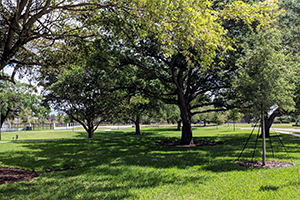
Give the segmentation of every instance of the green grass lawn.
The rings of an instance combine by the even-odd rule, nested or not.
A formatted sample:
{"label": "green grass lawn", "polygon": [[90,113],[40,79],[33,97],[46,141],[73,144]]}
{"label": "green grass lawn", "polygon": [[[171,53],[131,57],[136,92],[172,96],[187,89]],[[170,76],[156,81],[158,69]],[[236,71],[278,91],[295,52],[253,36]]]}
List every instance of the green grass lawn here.
{"label": "green grass lawn", "polygon": [[[174,127],[162,128],[141,128],[142,132],[148,134],[141,136],[131,136],[127,134],[133,133],[133,129],[126,129],[110,131],[96,131],[94,139],[84,140],[67,140],[45,141],[0,143],[0,166],[14,167],[42,172],[43,175],[32,180],[12,183],[5,185],[0,185],[0,199],[93,199],[272,199],[300,199],[300,186],[296,167],[300,166],[299,140],[287,135],[282,135],[282,139],[290,155],[286,154],[280,143],[276,138],[271,138],[276,160],[291,162],[291,157],[297,165],[293,167],[270,169],[253,169],[240,167],[234,163],[243,148],[251,130],[240,130],[234,131],[225,125],[221,127],[193,128],[194,140],[220,141],[224,144],[216,146],[181,147],[157,146],[153,143],[168,140],[179,140],[181,133],[174,131]],[[87,134],[83,131],[59,131],[33,132],[22,133],[31,135],[22,135],[18,132],[23,139],[87,138]],[[256,136],[254,134],[242,156],[242,160],[251,160]],[[261,160],[261,143],[260,139],[253,160]],[[267,160],[273,160],[270,145],[267,139]],[[3,133],[2,136],[8,140],[12,133]],[[62,171],[46,172],[55,169],[74,169]]]}

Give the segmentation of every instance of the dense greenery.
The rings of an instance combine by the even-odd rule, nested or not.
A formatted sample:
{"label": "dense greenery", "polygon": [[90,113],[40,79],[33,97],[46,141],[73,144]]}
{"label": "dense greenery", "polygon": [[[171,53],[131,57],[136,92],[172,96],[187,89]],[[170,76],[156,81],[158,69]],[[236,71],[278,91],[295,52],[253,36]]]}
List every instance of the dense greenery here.
{"label": "dense greenery", "polygon": [[89,138],[92,138],[95,131],[100,123],[106,120],[111,120],[119,110],[119,106],[124,98],[121,93],[108,91],[114,86],[114,82],[111,78],[108,73],[100,69],[85,68],[74,66],[71,70],[61,74],[58,78],[57,82],[47,89],[47,94],[45,98],[45,102],[52,106],[56,110],[66,113],[72,119],[81,124],[87,132]]}
{"label": "dense greenery", "polygon": [[1,119],[0,128],[5,120],[12,119],[16,117],[27,119],[25,123],[29,123],[34,121],[34,117],[39,118],[45,118],[50,111],[47,107],[42,106],[42,102],[43,98],[42,96],[35,93],[35,87],[29,85],[24,83],[17,82],[13,84],[9,82],[1,81],[0,84],[0,107]]}
{"label": "dense greenery", "polygon": [[[24,123],[45,118],[49,110],[40,105],[43,98],[35,94],[30,87],[14,80],[17,71],[21,77],[38,68],[37,78],[44,89],[44,104],[60,112],[58,121],[78,122],[83,126],[77,130],[61,130],[0,133],[0,166],[28,169],[44,174],[32,180],[0,185],[1,199],[296,199],[300,199],[297,172],[300,164],[299,141],[295,136],[266,132],[277,137],[259,138],[259,132],[252,136],[240,160],[250,161],[263,159],[263,164],[270,160],[294,162],[295,166],[287,168],[269,169],[242,168],[235,163],[250,133],[250,129],[233,131],[229,125],[221,125],[227,121],[238,121],[241,117],[240,112],[246,113],[242,120],[257,118],[261,114],[263,131],[269,130],[276,116],[293,114],[296,119],[299,115],[300,96],[299,77],[299,2],[291,0],[283,1],[269,0],[229,1],[217,0],[207,1],[115,0],[107,1],[87,0],[83,1],[63,0],[14,0],[0,2],[0,71],[8,67],[14,68],[11,75],[0,73],[0,128],[5,119],[17,117]],[[164,128],[140,128],[141,118],[145,121],[166,121],[177,124],[178,131],[183,123],[182,132],[176,131],[175,125]],[[118,131],[114,126],[99,126],[101,122],[125,122],[129,120],[135,123],[135,130],[130,126]],[[199,140],[220,143],[214,146],[192,146]],[[180,141],[181,146],[161,146],[156,144],[167,141]],[[204,127],[207,121],[213,122],[215,126]],[[255,140],[263,144],[263,150],[256,144]],[[10,141],[18,134],[18,141]],[[289,152],[285,152],[282,141]],[[193,128],[192,123],[198,123]]]}
{"label": "dense greenery", "polygon": [[[274,19],[278,12],[278,6],[276,1],[256,2],[231,1],[227,3],[215,1],[190,1],[182,0],[174,2],[154,1],[134,1],[126,2],[115,0],[107,2],[90,0],[82,2],[61,0],[57,1],[48,0],[44,2],[23,0],[12,3],[1,3],[2,14],[0,18],[3,25],[1,31],[7,33],[6,37],[1,37],[1,56],[0,65],[1,69],[9,65],[15,69],[12,76],[1,76],[0,78],[12,81],[15,73],[22,66],[27,66],[31,69],[33,65],[39,65],[41,74],[40,79],[43,85],[50,86],[49,90],[56,91],[56,97],[52,99],[52,106],[66,110],[58,100],[59,93],[64,93],[72,90],[59,90],[64,83],[57,77],[64,71],[77,69],[72,66],[87,66],[92,63],[85,63],[86,49],[80,48],[84,38],[88,38],[87,43],[104,43],[108,49],[104,49],[108,58],[105,63],[110,71],[112,66],[123,66],[124,72],[119,74],[119,88],[129,87],[129,85],[123,86],[120,83],[129,82],[133,79],[135,89],[142,93],[146,93],[166,103],[178,105],[182,124],[182,144],[193,144],[193,139],[191,125],[192,115],[212,111],[225,110],[233,106],[232,100],[234,92],[230,91],[232,81],[236,74],[236,65],[228,64],[228,60],[235,60],[236,54],[228,53],[235,51],[239,41],[232,32],[255,31],[268,26]],[[85,125],[90,135],[100,121],[93,123],[97,115],[93,113],[83,118],[90,118]],[[73,92],[80,94],[81,84],[77,83],[71,87],[77,87]],[[92,65],[97,67],[102,60],[95,57]],[[202,110],[197,108],[207,108],[208,105],[214,105],[214,109]],[[63,99],[77,99],[69,93]],[[95,48],[91,54],[104,50]],[[39,49],[38,53],[33,49]],[[83,121],[77,117],[77,121]],[[58,20],[59,24],[54,23]]]}

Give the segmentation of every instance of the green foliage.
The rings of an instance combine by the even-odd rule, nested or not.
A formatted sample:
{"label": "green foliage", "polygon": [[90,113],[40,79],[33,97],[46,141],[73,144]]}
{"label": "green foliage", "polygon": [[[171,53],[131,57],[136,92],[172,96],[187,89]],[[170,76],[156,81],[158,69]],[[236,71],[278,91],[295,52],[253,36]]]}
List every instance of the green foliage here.
{"label": "green foliage", "polygon": [[[287,0],[285,1],[281,1],[279,2],[279,6],[284,9],[284,12],[280,15],[278,17],[277,24],[276,28],[280,31],[281,31],[282,37],[282,42],[284,46],[290,53],[289,59],[291,64],[294,68],[296,72],[296,74],[299,74],[299,60],[300,52],[298,48],[300,46],[299,39],[300,31],[299,26],[300,28],[300,22],[299,18],[300,14],[300,7],[299,2],[291,0]],[[300,95],[299,75],[297,75],[297,79],[299,79],[295,82],[296,86],[296,90],[294,98],[295,104],[296,102],[295,109],[292,113],[287,113],[285,114],[290,114],[297,119],[299,115],[300,117],[300,108],[299,110],[300,102],[300,98],[299,93]]]}
{"label": "green foliage", "polygon": [[213,112],[212,116],[211,121],[217,125],[217,126],[223,124],[225,122],[225,118],[223,112]]}
{"label": "green foliage", "polygon": [[2,81],[0,82],[1,86],[0,100],[1,110],[1,125],[5,119],[13,119],[16,117],[23,117],[26,112],[26,117],[27,119],[25,123],[29,122],[31,118],[37,117],[39,119],[46,117],[50,111],[48,108],[41,105],[42,104],[43,96],[35,94],[35,88],[32,86],[23,83],[17,82],[13,84],[9,82]]}
{"label": "green foliage", "polygon": [[288,61],[288,57],[285,51],[281,45],[280,35],[278,32],[270,31],[265,32],[259,32],[260,36],[255,36],[246,44],[245,51],[245,57],[240,58],[238,65],[240,67],[239,74],[236,80],[236,87],[240,93],[241,102],[249,108],[250,106],[253,110],[266,112],[270,111],[271,107],[275,105],[286,110],[292,110],[294,104],[293,97],[295,86],[294,84],[295,70]]}
{"label": "green foliage", "polygon": [[180,51],[188,57],[194,56],[188,51],[191,47],[197,50],[198,55],[202,57],[198,60],[201,65],[208,66],[213,62],[217,51],[221,49],[227,50],[232,48],[231,44],[232,40],[226,37],[227,30],[222,25],[222,21],[227,20],[242,21],[249,26],[256,20],[262,27],[273,21],[273,16],[276,12],[277,6],[277,1],[270,0],[253,4],[247,4],[242,1],[234,1],[231,3],[223,3],[215,10],[213,1],[190,1],[182,0],[174,2],[165,2],[157,0],[153,1],[136,1],[136,9],[132,10],[134,18],[137,24],[131,27],[138,35],[138,37],[143,39],[148,37],[154,35],[161,45],[167,57],[176,54]]}
{"label": "green foliage", "polygon": [[66,71],[58,77],[58,81],[50,87],[48,87],[49,92],[46,96],[45,102],[52,106],[55,110],[63,112],[70,116],[74,120],[83,125],[83,126],[89,134],[89,137],[92,137],[93,133],[101,122],[105,120],[110,120],[114,114],[118,106],[122,100],[120,93],[108,91],[114,87],[113,81],[106,72],[100,69],[86,68],[75,66],[73,66],[71,71]]}
{"label": "green foliage", "polygon": [[165,114],[164,119],[170,122],[171,123],[176,123],[181,120],[180,114],[180,110],[179,110],[178,106],[170,104],[164,104],[162,109],[162,112]]}
{"label": "green foliage", "polygon": [[233,110],[229,110],[227,114],[227,119],[235,122],[241,120],[241,118],[243,114],[238,111],[238,109],[231,109]]}

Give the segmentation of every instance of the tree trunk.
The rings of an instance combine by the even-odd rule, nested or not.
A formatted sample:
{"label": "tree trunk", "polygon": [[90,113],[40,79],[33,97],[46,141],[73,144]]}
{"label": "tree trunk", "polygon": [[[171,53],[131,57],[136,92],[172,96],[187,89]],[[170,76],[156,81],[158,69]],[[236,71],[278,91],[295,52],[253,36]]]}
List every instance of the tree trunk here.
{"label": "tree trunk", "polygon": [[265,134],[265,123],[264,112],[261,112],[262,126],[261,125],[262,133],[263,142],[262,146],[263,148],[262,161],[262,165],[265,165],[266,163],[266,149]]}
{"label": "tree trunk", "polygon": [[235,132],[235,120],[233,123],[233,129]]}
{"label": "tree trunk", "polygon": [[0,122],[1,124],[1,128],[3,124],[6,119],[7,116],[3,114],[0,112],[1,118]]}
{"label": "tree trunk", "polygon": [[204,125],[203,125],[205,128],[206,124],[206,120],[204,118]]}
{"label": "tree trunk", "polygon": [[[272,125],[275,118],[279,116],[281,116],[282,113],[278,110],[274,111],[269,117],[266,115],[264,117],[265,133],[265,137],[268,138],[270,137],[270,129]],[[262,133],[260,137],[262,138]]]}
{"label": "tree trunk", "polygon": [[175,130],[180,131],[181,125],[181,120],[178,120],[177,123],[177,129]]}
{"label": "tree trunk", "polygon": [[134,121],[135,125],[135,133],[136,135],[140,135],[141,134],[140,129],[140,117],[138,116],[136,116],[136,120]]}
{"label": "tree trunk", "polygon": [[93,128],[90,128],[87,130],[88,134],[88,138],[93,138],[93,132],[94,134]]}
{"label": "tree trunk", "polygon": [[0,110],[0,141],[1,139],[1,134],[2,122],[2,118],[1,107]]}
{"label": "tree trunk", "polygon": [[183,145],[189,145],[193,144],[193,139],[192,132],[191,123],[190,119],[185,119],[181,120],[183,121],[182,131],[181,142],[179,142]]}
{"label": "tree trunk", "polygon": [[268,138],[270,137],[270,129],[273,122],[273,119],[271,123],[269,119],[266,120],[265,118],[265,137]]}
{"label": "tree trunk", "polygon": [[183,124],[182,129],[181,141],[180,144],[183,145],[189,145],[193,144],[192,128],[191,125],[191,115],[189,111],[189,105],[183,104],[185,103],[180,103],[179,106],[181,113],[181,119]]}

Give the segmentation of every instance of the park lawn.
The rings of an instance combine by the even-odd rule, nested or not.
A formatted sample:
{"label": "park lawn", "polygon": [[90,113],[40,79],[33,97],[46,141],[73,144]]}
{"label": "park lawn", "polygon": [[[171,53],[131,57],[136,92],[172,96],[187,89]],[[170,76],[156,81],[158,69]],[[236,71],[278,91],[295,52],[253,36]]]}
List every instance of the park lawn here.
{"label": "park lawn", "polygon": [[[202,140],[223,142],[223,144],[215,146],[181,147],[158,146],[153,143],[168,140],[175,140],[180,138],[180,132],[175,131],[171,128],[142,128],[142,132],[148,134],[141,136],[127,135],[133,133],[133,129],[127,129],[116,131],[96,131],[94,139],[76,140],[65,140],[26,142],[0,143],[0,166],[14,167],[33,170],[44,173],[43,175],[32,180],[12,183],[5,185],[0,185],[0,199],[148,199],[294,199],[300,199],[300,187],[298,179],[297,168],[300,164],[299,141],[288,135],[282,135],[282,140],[290,154],[286,154],[279,141],[272,137],[272,145],[275,152],[275,160],[280,161],[295,162],[296,166],[286,168],[266,169],[254,169],[239,167],[235,162],[252,130],[238,130],[234,132],[232,128],[224,127],[192,128],[196,140]],[[242,160],[251,160],[256,136],[254,134],[242,157]],[[253,160],[261,160],[261,152],[257,148]],[[267,159],[272,161],[271,149],[267,142]],[[74,138],[84,138],[83,132],[79,132]],[[64,171],[46,172],[51,170],[62,170]],[[260,142],[258,148],[262,147]]]}
{"label": "park lawn", "polygon": [[72,138],[84,138],[81,133],[82,133],[86,132],[84,130],[76,131],[72,131],[71,129],[69,130],[61,130],[33,131],[27,131],[7,132],[2,132],[1,135],[1,140],[4,141],[9,141],[16,140],[16,135],[18,135],[18,140],[40,140],[45,139],[43,140],[49,139],[53,139]]}
{"label": "park lawn", "polygon": [[[51,130],[24,131],[6,132],[2,132],[1,135],[1,141],[9,141],[16,140],[16,135],[18,135],[18,139],[19,141],[28,140],[38,140],[59,139],[71,139],[69,138],[78,139],[87,138],[88,135],[84,129],[85,128],[77,127],[76,128]],[[110,130],[112,129],[108,129],[105,127],[99,127],[99,129],[95,132],[99,132],[101,133],[106,137],[110,135],[105,133],[109,132],[103,130]],[[124,136],[119,132],[115,134],[117,134],[120,136]],[[117,130],[117,127],[116,127],[112,130]],[[112,137],[116,137],[116,135],[112,135]],[[133,129],[129,129],[130,132]],[[124,130],[126,129],[121,129]]]}
{"label": "park lawn", "polygon": [[283,124],[272,124],[272,128],[289,128],[290,129],[291,128],[300,129],[300,127],[298,126],[292,126],[296,124],[294,123],[286,124],[282,123]]}

